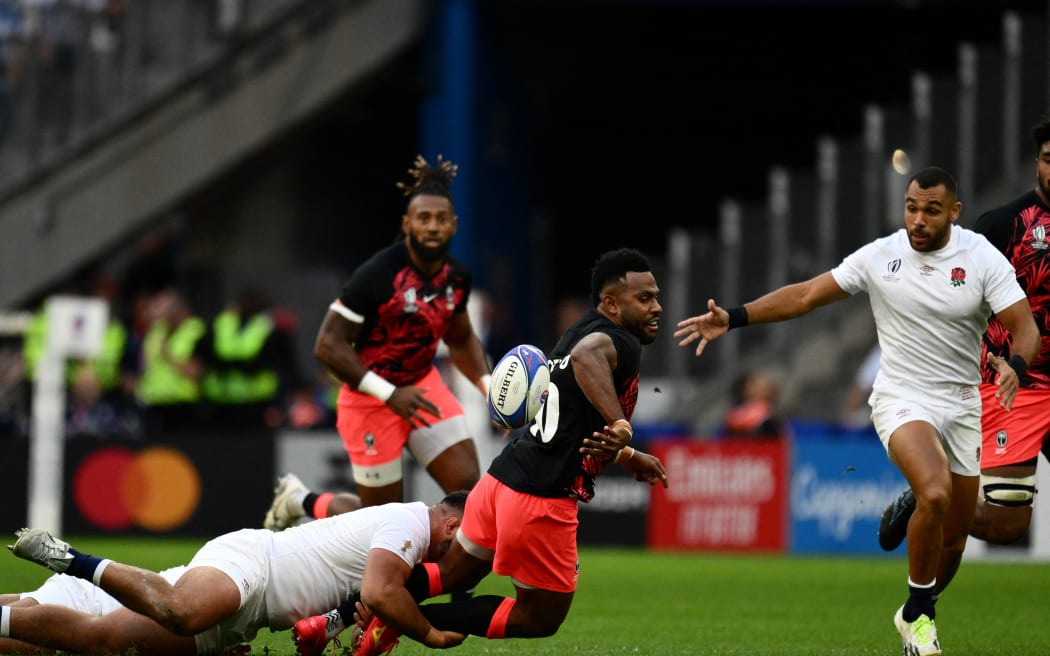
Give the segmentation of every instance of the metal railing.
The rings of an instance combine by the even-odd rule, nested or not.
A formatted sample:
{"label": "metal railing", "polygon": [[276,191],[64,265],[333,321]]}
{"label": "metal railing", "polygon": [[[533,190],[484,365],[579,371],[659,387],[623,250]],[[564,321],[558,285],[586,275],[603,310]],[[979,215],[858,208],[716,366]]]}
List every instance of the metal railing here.
{"label": "metal railing", "polygon": [[[812,172],[775,167],[769,171],[765,203],[747,203],[729,197],[722,201],[717,235],[681,229],[670,234],[665,278],[669,288],[681,290],[667,301],[666,316],[683,317],[702,312],[710,296],[727,306],[745,302],[773,289],[827,271],[857,247],[902,226],[901,205],[908,174],[926,165],[942,165],[956,175],[964,208],[960,224],[970,227],[980,212],[1009,199],[1033,184],[1024,162],[1033,156],[1028,129],[1049,109],[1047,16],[1042,14],[1003,13],[1001,43],[993,45],[959,44],[955,74],[913,73],[910,102],[897,106],[868,105],[864,110],[862,134],[849,140],[824,134],[816,140],[816,167]],[[699,359],[687,358],[678,348],[661,351],[657,362],[649,364],[650,375],[670,378],[681,397],[676,418],[690,423],[701,433],[718,421],[728,403],[729,381],[746,369],[765,366],[783,374],[783,406],[788,415],[835,420],[857,365],[875,337],[866,297],[822,308],[794,321],[730,332]],[[895,170],[893,152],[905,152],[908,169]],[[906,160],[898,155],[898,168]]]}
{"label": "metal railing", "polygon": [[28,3],[14,7],[0,42],[5,74],[0,96],[0,158],[0,187],[30,173],[35,169],[60,159],[103,126],[123,117],[127,111],[167,88],[187,73],[227,49],[236,48],[244,34],[276,19],[303,0],[222,0],[216,3],[174,2],[163,0],[138,0],[134,2],[102,3],[98,9],[88,3],[61,0],[51,3]]}

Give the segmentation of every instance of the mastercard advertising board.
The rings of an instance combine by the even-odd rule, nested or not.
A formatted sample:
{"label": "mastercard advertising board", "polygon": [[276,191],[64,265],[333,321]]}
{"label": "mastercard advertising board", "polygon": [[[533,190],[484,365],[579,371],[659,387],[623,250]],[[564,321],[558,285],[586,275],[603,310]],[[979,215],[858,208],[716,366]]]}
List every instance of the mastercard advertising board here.
{"label": "mastercard advertising board", "polygon": [[[249,435],[202,434],[161,440],[77,439],[66,441],[62,520],[62,533],[69,535],[106,534],[166,534],[190,536],[210,536],[258,524],[272,500],[274,473],[274,435],[262,432]],[[16,502],[4,505],[0,517],[6,526],[24,526],[26,519],[26,504],[17,502],[26,498],[28,441],[17,440],[9,454],[13,467],[5,468],[11,475],[2,484]]]}

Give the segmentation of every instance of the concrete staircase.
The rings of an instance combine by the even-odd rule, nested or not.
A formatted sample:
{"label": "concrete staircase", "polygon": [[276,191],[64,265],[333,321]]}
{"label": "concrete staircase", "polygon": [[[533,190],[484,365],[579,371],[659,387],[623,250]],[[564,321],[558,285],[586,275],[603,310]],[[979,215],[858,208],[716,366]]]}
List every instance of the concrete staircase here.
{"label": "concrete staircase", "polygon": [[425,3],[420,0],[304,0],[290,3],[288,8],[188,69],[119,114],[97,124],[20,175],[7,179],[0,191],[0,309],[14,307],[50,287],[179,202],[185,196],[266,147],[336,99],[418,38],[424,22]]}

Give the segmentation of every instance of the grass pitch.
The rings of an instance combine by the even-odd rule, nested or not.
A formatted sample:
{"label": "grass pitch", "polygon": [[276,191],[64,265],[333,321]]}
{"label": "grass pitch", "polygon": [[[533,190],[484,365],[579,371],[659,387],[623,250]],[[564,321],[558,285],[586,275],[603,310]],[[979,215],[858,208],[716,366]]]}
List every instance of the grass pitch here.
{"label": "grass pitch", "polygon": [[[582,549],[580,581],[571,612],[556,636],[542,639],[490,641],[473,636],[450,654],[643,655],[896,655],[902,650],[891,617],[906,595],[906,561],[902,558],[819,558],[655,552],[636,549]],[[938,605],[937,628],[946,656],[1045,656],[1050,654],[1050,563],[965,561],[955,580]],[[71,538],[73,545],[84,551],[153,569],[186,563],[203,540]],[[9,555],[0,557],[1,592],[35,589],[48,574],[44,569]],[[295,655],[289,632],[272,633],[264,629],[253,643],[253,654]],[[479,594],[513,594],[508,580],[491,575],[479,588]],[[393,653],[402,656],[429,654],[434,652],[405,638]]]}

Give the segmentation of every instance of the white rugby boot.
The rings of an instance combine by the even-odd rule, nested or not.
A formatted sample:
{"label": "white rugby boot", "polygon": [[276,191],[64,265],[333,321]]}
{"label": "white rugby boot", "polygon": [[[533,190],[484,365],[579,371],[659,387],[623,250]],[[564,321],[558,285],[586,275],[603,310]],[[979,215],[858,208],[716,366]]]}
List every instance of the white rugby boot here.
{"label": "white rugby boot", "polygon": [[907,622],[902,618],[903,605],[896,612],[894,618],[894,624],[903,642],[903,656],[940,656],[942,652],[938,639],[934,621],[924,614],[920,615],[914,622]]}
{"label": "white rugby boot", "polygon": [[271,531],[280,531],[299,522],[306,515],[301,503],[309,490],[296,475],[288,473],[279,478],[274,491],[274,499],[264,519],[263,526]]}
{"label": "white rugby boot", "polygon": [[36,528],[24,528],[16,531],[16,542],[8,547],[16,556],[42,565],[55,572],[62,573],[66,572],[74,557],[69,551],[71,546],[66,542],[57,538],[44,529]]}

